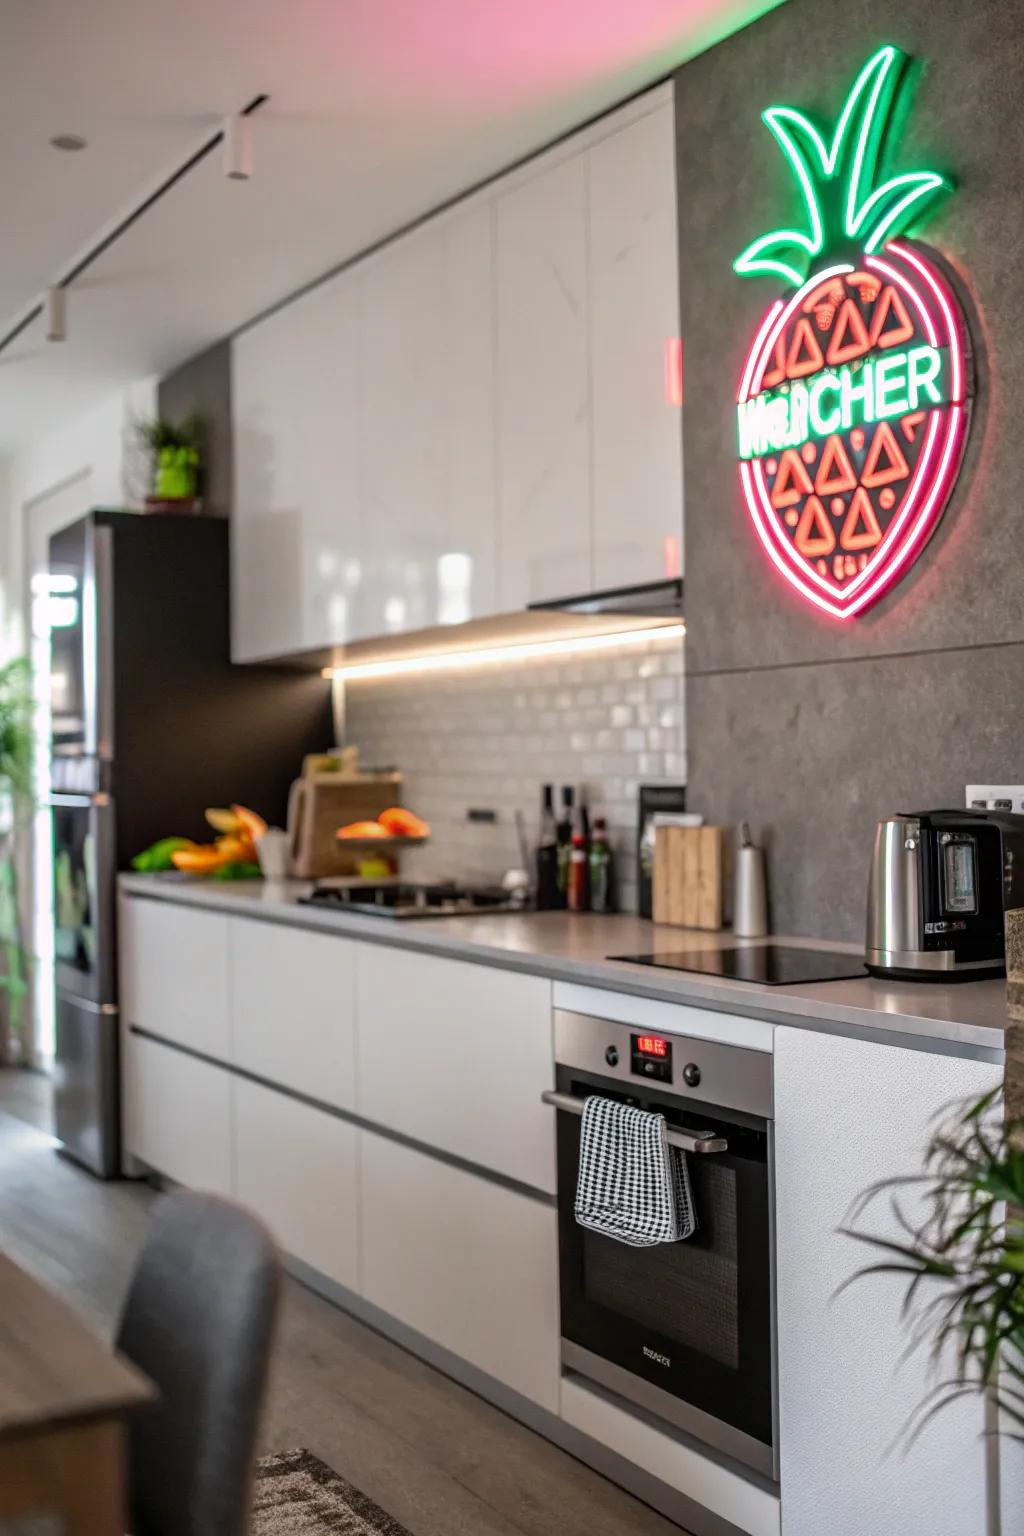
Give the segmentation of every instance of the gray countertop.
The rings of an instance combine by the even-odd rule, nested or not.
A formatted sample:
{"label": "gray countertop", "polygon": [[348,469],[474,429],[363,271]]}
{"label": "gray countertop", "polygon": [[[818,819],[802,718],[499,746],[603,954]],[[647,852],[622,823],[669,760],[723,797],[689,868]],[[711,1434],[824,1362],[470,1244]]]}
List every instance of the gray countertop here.
{"label": "gray countertop", "polygon": [[[218,883],[171,875],[122,875],[121,892],[218,912],[272,921],[504,968],[679,1004],[689,1004],[794,1025],[882,1040],[897,1044],[999,1060],[1011,1022],[1007,1017],[1005,983],[997,980],[954,984],[893,982],[865,978],[773,988],[700,974],[665,971],[607,959],[609,955],[703,948],[714,950],[739,943],[730,932],[717,933],[661,927],[634,916],[551,913],[498,914],[403,921],[322,910],[297,904],[310,885],[299,881]],[[858,953],[857,946],[775,937],[773,941]]]}

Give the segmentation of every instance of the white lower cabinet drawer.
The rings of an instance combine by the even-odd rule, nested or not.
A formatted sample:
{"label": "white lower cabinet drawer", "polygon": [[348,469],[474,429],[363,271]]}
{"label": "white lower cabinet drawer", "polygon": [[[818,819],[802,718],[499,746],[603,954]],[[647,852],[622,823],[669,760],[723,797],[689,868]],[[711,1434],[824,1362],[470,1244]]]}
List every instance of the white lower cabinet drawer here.
{"label": "white lower cabinet drawer", "polygon": [[535,1189],[553,1193],[556,1187],[555,1117],[540,1095],[554,1086],[551,1022],[551,983],[547,979],[363,942],[357,946],[357,1109],[363,1118]]}
{"label": "white lower cabinet drawer", "polygon": [[554,1207],[365,1131],[361,1151],[362,1292],[368,1301],[537,1404],[557,1413],[560,1375],[557,1267],[557,1219]]}
{"label": "white lower cabinet drawer", "polygon": [[235,1080],[235,1197],[263,1218],[282,1250],[351,1290],[357,1286],[357,1131],[350,1123],[241,1078]]}
{"label": "white lower cabinet drawer", "polygon": [[225,1070],[168,1047],[126,1031],[123,1074],[125,1150],[152,1169],[185,1186],[230,1196],[232,1192],[232,1078]]}

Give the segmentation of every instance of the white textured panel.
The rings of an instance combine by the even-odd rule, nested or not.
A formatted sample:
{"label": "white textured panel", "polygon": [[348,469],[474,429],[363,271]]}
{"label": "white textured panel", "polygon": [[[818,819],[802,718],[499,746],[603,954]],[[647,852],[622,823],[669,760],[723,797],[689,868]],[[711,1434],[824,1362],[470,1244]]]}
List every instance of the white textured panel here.
{"label": "white textured panel", "polygon": [[[957,1100],[980,1096],[1002,1078],[995,1066],[780,1027],[776,1031],[775,1073],[781,1480],[784,1536],[866,1536],[889,1532],[918,1536],[980,1536],[985,1530],[985,1454],[981,1401],[971,1398],[935,1418],[905,1456],[892,1448],[929,1388],[926,1359],[919,1353],[903,1361],[909,1334],[900,1314],[904,1287],[897,1275],[865,1278],[837,1296],[838,1286],[879,1255],[838,1233],[852,1201],[877,1179],[919,1172],[937,1112]],[[862,1228],[886,1236],[900,1236],[884,1198],[862,1220]]]}
{"label": "white textured panel", "polygon": [[347,640],[356,631],[361,593],[360,532],[356,453],[356,398],[358,273],[342,273],[243,333],[232,342],[232,401],[235,479],[232,543],[234,655],[243,660]]}
{"label": "white textured panel", "polygon": [[308,294],[284,313],[292,314],[300,363],[294,378],[277,380],[277,389],[289,387],[304,407],[296,422],[301,482],[301,644],[310,648],[345,642],[359,632],[362,616],[361,560],[363,543],[357,448],[357,392],[358,328],[361,276],[356,272],[345,272]]}
{"label": "white textured panel", "polygon": [[445,542],[445,396],[438,384],[438,365],[445,352],[444,293],[444,238],[438,225],[432,222],[369,259],[362,267],[363,298],[360,339],[358,420],[362,519],[363,598],[359,633],[375,635],[418,629],[435,622],[436,559]]}
{"label": "white textured panel", "polygon": [[231,1196],[233,1192],[232,1161],[232,1079],[228,1072],[168,1047],[125,1032],[123,1065],[125,1150],[154,1170],[185,1186]]}
{"label": "white textured panel", "polygon": [[237,1199],[259,1213],[284,1251],[350,1289],[357,1287],[357,1132],[353,1125],[243,1079],[235,1079],[235,1191]]}
{"label": "white textured panel", "polygon": [[234,483],[231,528],[232,658],[241,661],[298,650],[303,644],[303,504],[302,421],[310,406],[303,377],[301,300],[235,338],[231,343],[232,411]]}
{"label": "white textured panel", "polygon": [[121,1005],[125,1021],[224,1060],[229,1057],[228,954],[228,918],[143,898],[124,898],[120,905],[121,919],[119,933]]}
{"label": "white textured panel", "polygon": [[683,524],[682,429],[680,409],[667,401],[664,374],[665,342],[679,333],[679,283],[674,110],[671,102],[600,142],[588,152],[593,398],[594,504],[594,587],[599,590],[637,584],[680,574]]}
{"label": "white textured panel", "polygon": [[565,982],[553,982],[553,1007],[661,1032],[688,1035],[770,1053],[773,1048],[774,1026],[766,1021],[680,1004],[676,1004]]}
{"label": "white textured panel", "polygon": [[541,173],[497,202],[498,435],[500,556],[499,607],[506,612],[535,601],[589,591],[592,579],[590,458],[589,303],[587,275],[585,158],[580,155]]}
{"label": "white textured panel", "polygon": [[513,1192],[370,1133],[362,1133],[362,1294],[377,1306],[550,1411],[558,1412],[559,1348],[556,1211],[551,1206]]}
{"label": "white textured panel", "polygon": [[[561,1415],[564,1420],[655,1477],[753,1536],[779,1536],[779,1503],[778,1499],[595,1393],[570,1377],[561,1382]],[[825,1536],[829,1529],[822,1525],[817,1536]]]}
{"label": "white textured panel", "polygon": [[553,1084],[549,980],[466,963],[360,943],[357,953],[357,1053],[358,1109],[361,1116],[535,1188],[555,1192],[554,1117],[539,1096]]}
{"label": "white textured panel", "polygon": [[321,935],[280,925],[231,919],[232,1061],[247,1070],[318,1099],[345,1108],[355,1107],[354,1064],[355,972],[354,945],[340,936]]}
{"label": "white textured panel", "polygon": [[497,612],[497,505],[495,403],[493,205],[481,202],[448,218],[443,226],[445,347],[437,362],[444,403],[445,483],[443,541],[437,557],[448,561],[437,568],[435,622],[449,623]]}

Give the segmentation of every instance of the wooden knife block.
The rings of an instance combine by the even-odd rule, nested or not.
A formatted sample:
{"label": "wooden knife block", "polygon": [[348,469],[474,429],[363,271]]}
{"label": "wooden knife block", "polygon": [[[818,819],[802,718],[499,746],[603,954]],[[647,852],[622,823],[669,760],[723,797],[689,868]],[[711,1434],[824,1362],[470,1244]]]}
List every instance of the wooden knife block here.
{"label": "wooden knife block", "polygon": [[656,827],[652,901],[652,914],[654,923],[713,931],[721,929],[724,921],[724,899],[726,847],[725,828],[718,826],[686,827]]}
{"label": "wooden knife block", "polygon": [[374,821],[385,810],[399,803],[403,777],[400,773],[346,776],[335,772],[313,772],[294,781],[290,792],[288,810],[288,831],[291,842],[292,872],[296,878],[313,879],[356,874],[358,861],[367,857],[365,850],[355,852],[336,838],[338,827],[357,821]]}

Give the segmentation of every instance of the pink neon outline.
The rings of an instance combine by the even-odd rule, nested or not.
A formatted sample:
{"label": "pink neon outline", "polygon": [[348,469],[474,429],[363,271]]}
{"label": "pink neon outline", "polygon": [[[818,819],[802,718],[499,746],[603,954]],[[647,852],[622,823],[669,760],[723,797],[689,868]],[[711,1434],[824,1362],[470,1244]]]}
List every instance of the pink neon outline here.
{"label": "pink neon outline", "polygon": [[943,313],[951,343],[951,351],[954,365],[952,394],[954,403],[962,404],[964,399],[964,386],[965,368],[962,353],[962,342],[961,325],[950,303],[950,294],[945,284],[941,283],[910,247],[893,241],[886,249],[893,251],[914,267],[931,289]]}
{"label": "pink neon outline", "polygon": [[749,397],[749,385],[754,363],[764,335],[783,306],[783,301],[780,297],[771,307],[749,352],[737,400],[738,405],[744,403]]}
{"label": "pink neon outline", "polygon": [[[962,402],[964,367],[960,325],[946,295],[924,264],[905,247],[894,242],[884,249],[908,260],[928,286],[941,309],[949,337],[952,362],[952,399],[943,409],[950,413],[937,474],[919,512],[916,506],[926,471],[930,468],[941,426],[941,412],[932,417],[929,434],[899,516],[866,566],[841,593],[802,558],[782,532],[770,504],[761,459],[740,462],[741,478],[747,507],[763,547],[782,575],[813,604],[843,621],[861,610],[897,579],[910,557],[918,552],[950,490],[960,462],[956,451],[967,418]],[[768,354],[798,302],[839,271],[854,271],[851,265],[823,272],[802,287],[773,323],[781,299],[772,307],[751,349],[741,385],[739,403],[743,403],[760,384]],[[934,319],[905,276],[878,257],[867,257],[864,263],[883,272],[903,290],[923,320],[931,345],[939,345]],[[879,572],[878,568],[915,511],[918,519],[894,560]],[[821,588],[826,598],[807,585],[808,578]]]}

